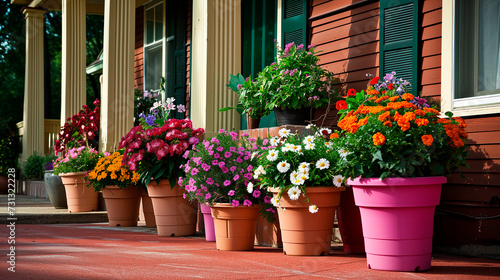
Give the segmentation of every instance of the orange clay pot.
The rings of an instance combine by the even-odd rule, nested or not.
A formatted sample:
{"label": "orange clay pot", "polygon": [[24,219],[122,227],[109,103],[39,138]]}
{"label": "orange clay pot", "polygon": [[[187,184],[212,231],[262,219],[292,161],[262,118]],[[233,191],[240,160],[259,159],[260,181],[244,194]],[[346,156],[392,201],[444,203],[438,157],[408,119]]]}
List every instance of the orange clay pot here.
{"label": "orange clay pot", "polygon": [[216,247],[218,250],[229,251],[244,251],[253,250],[258,216],[260,208],[258,205],[233,207],[228,203],[215,203],[211,209],[214,220],[216,243]]}
{"label": "orange clay pot", "polygon": [[143,189],[141,192],[142,205],[146,227],[151,228],[156,228],[156,223],[152,201],[147,192]]}
{"label": "orange clay pot", "polygon": [[158,236],[183,236],[194,235],[196,232],[197,206],[184,199],[183,196],[184,191],[176,184],[172,190],[168,179],[160,180],[160,184],[153,182],[147,185],[148,193],[151,198],[153,206],[157,228]]}
{"label": "orange clay pot", "polygon": [[[345,188],[327,187],[306,187],[306,192],[310,202],[318,207],[318,212],[313,214],[309,210],[310,203],[306,202],[305,198],[301,195],[299,199],[294,201],[290,199],[287,193],[284,193],[280,202],[280,206],[286,210],[278,209],[278,214],[280,223],[283,245],[284,254],[289,255],[309,256],[330,255],[332,234],[334,223],[335,208],[339,205],[341,191],[345,190]],[[269,188],[274,196],[278,196],[279,188]]]}
{"label": "orange clay pot", "polygon": [[87,187],[88,183],[83,180],[87,172],[77,172],[75,173],[67,173],[59,174],[65,187],[66,194],[67,200],[68,211],[69,213],[94,211],[98,209],[98,192],[95,192],[93,188]]}
{"label": "orange clay pot", "polygon": [[106,186],[106,188],[102,189],[102,193],[105,200],[109,223],[109,226],[116,227],[130,227],[137,226],[138,218],[139,214],[140,194],[136,186],[132,185],[121,189],[117,186]]}

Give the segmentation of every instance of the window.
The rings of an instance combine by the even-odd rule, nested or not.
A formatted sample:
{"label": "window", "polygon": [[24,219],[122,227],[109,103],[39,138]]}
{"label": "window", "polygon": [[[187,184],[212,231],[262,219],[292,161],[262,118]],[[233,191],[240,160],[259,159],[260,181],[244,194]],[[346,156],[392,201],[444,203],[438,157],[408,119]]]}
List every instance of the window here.
{"label": "window", "polygon": [[146,8],[145,13],[145,33],[144,56],[144,90],[155,91],[159,91],[162,76],[163,50],[163,4],[161,3],[154,4]]}
{"label": "window", "polygon": [[454,1],[443,1],[443,54],[442,77],[442,88],[443,110],[450,110],[461,116],[500,113],[500,16],[500,0],[456,0]]}

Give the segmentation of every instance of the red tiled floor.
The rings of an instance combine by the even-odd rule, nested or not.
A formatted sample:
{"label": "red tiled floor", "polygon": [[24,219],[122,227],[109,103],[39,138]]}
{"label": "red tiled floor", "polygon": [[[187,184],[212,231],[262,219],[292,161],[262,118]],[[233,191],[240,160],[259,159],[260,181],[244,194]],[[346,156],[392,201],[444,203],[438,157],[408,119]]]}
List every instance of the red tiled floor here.
{"label": "red tiled floor", "polygon": [[[111,228],[106,224],[67,224],[63,225],[16,225],[16,273],[7,271],[7,263],[3,261],[0,279],[191,279],[196,278],[219,279],[383,279],[500,279],[500,261],[445,255],[434,255],[431,270],[417,273],[376,271],[367,268],[364,256],[345,254],[335,249],[330,256],[318,257],[306,257],[284,256],[281,249],[258,247],[253,251],[243,252],[234,252],[216,251],[214,242],[208,242],[198,237],[159,237],[143,227],[135,228]],[[8,240],[4,238],[0,242],[4,260]]]}

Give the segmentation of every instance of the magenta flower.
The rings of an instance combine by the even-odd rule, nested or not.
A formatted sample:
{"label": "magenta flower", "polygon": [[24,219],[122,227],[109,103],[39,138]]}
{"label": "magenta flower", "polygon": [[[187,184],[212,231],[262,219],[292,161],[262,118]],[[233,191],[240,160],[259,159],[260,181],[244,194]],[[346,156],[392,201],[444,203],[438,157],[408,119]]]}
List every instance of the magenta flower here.
{"label": "magenta flower", "polygon": [[212,165],[218,165],[218,161],[217,160],[213,160],[212,163]]}
{"label": "magenta flower", "polygon": [[242,163],[243,161],[244,160],[240,157],[238,157],[236,161],[239,163]]}
{"label": "magenta flower", "polygon": [[216,148],[217,151],[222,152],[223,150],[223,148],[224,147],[220,146]]}
{"label": "magenta flower", "polygon": [[215,159],[219,159],[220,158],[220,154],[216,153],[215,152],[214,157]]}
{"label": "magenta flower", "polygon": [[233,178],[233,181],[237,181],[239,179],[239,175],[235,175]]}
{"label": "magenta flower", "polygon": [[264,202],[267,203],[271,203],[271,198],[269,196],[265,196],[264,198]]}
{"label": "magenta flower", "polygon": [[252,172],[253,171],[253,167],[254,166],[250,165],[247,167],[247,171],[250,172]]}
{"label": "magenta flower", "polygon": [[191,171],[191,175],[194,176],[200,171],[196,168],[193,168]]}
{"label": "magenta flower", "polygon": [[232,166],[231,168],[230,166],[230,171],[233,172],[235,172],[237,168],[236,166]]}
{"label": "magenta flower", "polygon": [[214,180],[211,178],[207,178],[206,181],[207,184],[210,185],[214,184]]}
{"label": "magenta flower", "polygon": [[236,148],[234,147],[230,147],[230,152],[235,152],[236,150]]}
{"label": "magenta flower", "polygon": [[231,204],[233,207],[238,207],[240,203],[238,202],[240,201],[234,200],[233,200]]}
{"label": "magenta flower", "polygon": [[205,198],[207,200],[211,198],[211,194],[210,193],[206,193]]}
{"label": "magenta flower", "polygon": [[223,184],[225,185],[223,186],[228,186],[232,183],[231,182],[230,180],[225,180]]}
{"label": "magenta flower", "polygon": [[244,178],[247,180],[251,180],[253,177],[252,173],[246,173],[245,175],[244,173]]}
{"label": "magenta flower", "polygon": [[234,190],[230,190],[228,193],[229,196],[234,196],[235,192]]}
{"label": "magenta flower", "polygon": [[223,166],[222,165],[221,169],[224,174],[228,172],[229,170],[227,167]]}
{"label": "magenta flower", "polygon": [[230,158],[232,155],[232,153],[230,152],[225,152],[224,155],[225,158]]}
{"label": "magenta flower", "polygon": [[243,204],[246,206],[251,206],[252,204],[252,202],[250,200],[246,199]]}
{"label": "magenta flower", "polygon": [[209,165],[205,163],[202,164],[202,168],[206,173],[209,169],[210,170],[211,167]]}
{"label": "magenta flower", "polygon": [[260,190],[256,189],[255,189],[253,193],[253,197],[258,198],[259,198],[261,194]]}

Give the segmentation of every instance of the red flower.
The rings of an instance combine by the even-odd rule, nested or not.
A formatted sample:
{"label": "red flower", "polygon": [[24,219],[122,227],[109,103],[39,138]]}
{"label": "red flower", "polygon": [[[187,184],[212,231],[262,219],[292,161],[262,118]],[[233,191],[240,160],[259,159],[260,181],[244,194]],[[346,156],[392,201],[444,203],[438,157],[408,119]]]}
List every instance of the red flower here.
{"label": "red flower", "polygon": [[395,84],[391,83],[388,85],[388,89],[390,90],[394,89],[394,85]]}
{"label": "red flower", "polygon": [[347,109],[347,105],[346,101],[342,100],[340,100],[336,102],[336,109],[338,110],[342,110]]}
{"label": "red flower", "polygon": [[373,78],[370,82],[370,85],[374,85],[378,83],[379,77],[377,77]]}
{"label": "red flower", "polygon": [[349,89],[347,93],[347,97],[352,96],[356,96],[356,90],[352,88],[350,89]]}

